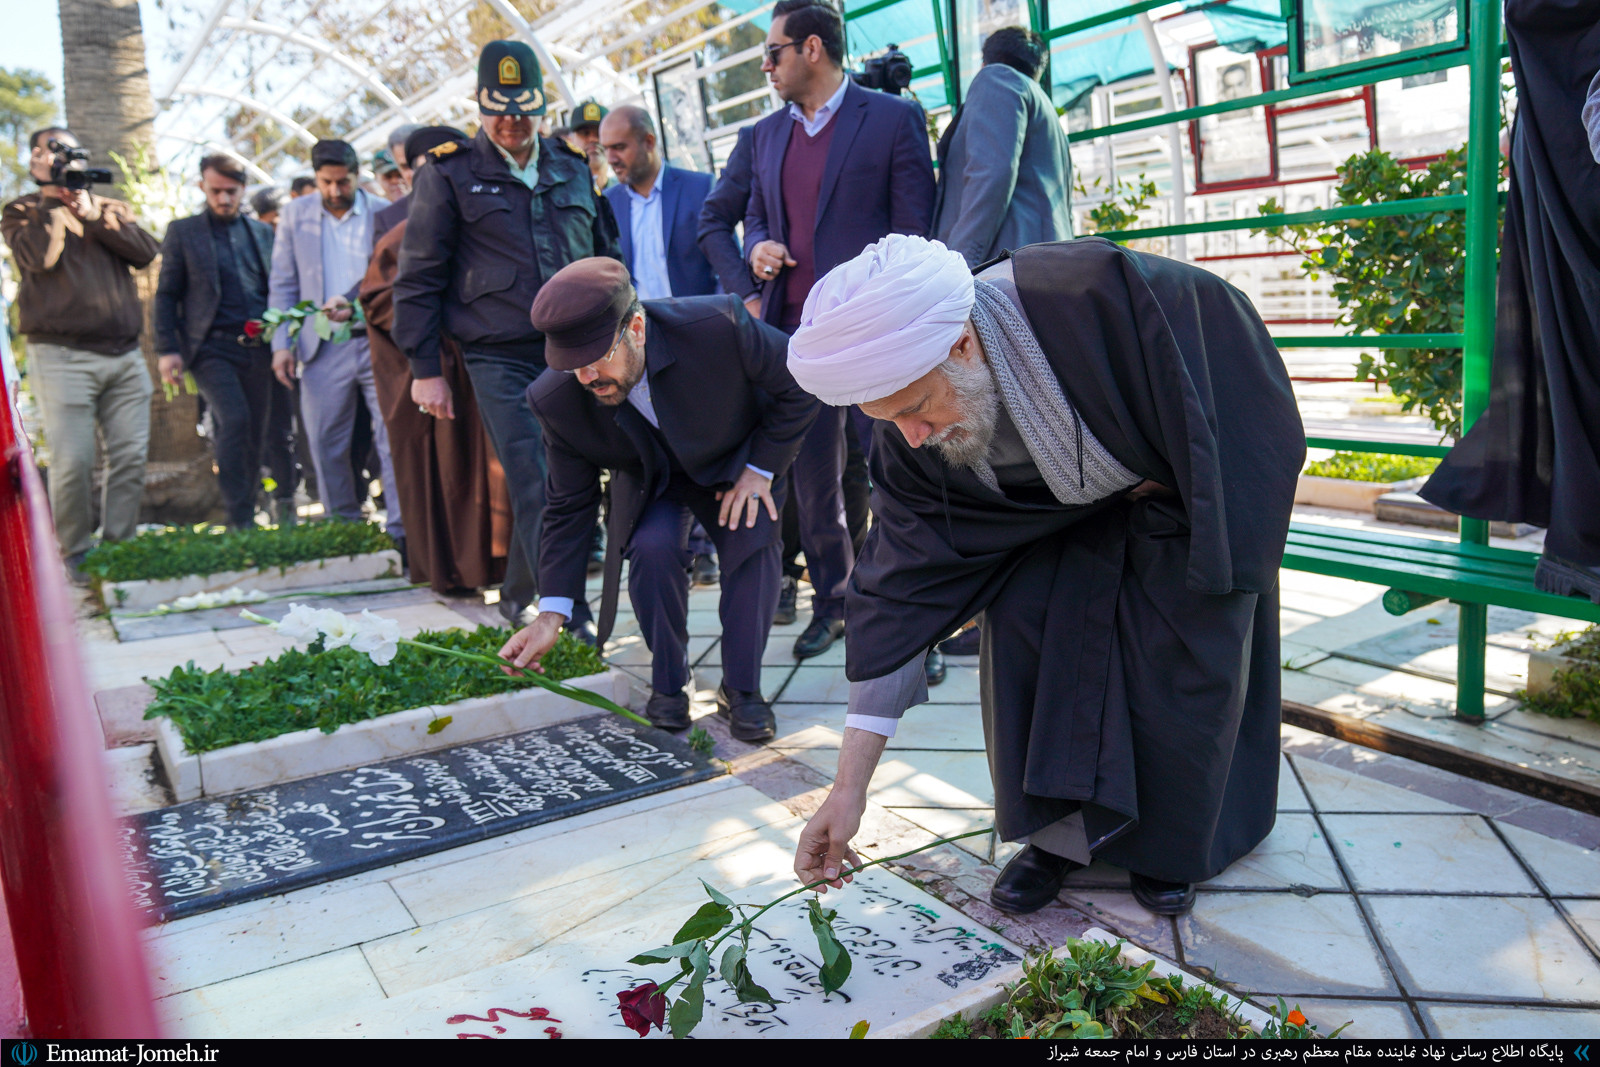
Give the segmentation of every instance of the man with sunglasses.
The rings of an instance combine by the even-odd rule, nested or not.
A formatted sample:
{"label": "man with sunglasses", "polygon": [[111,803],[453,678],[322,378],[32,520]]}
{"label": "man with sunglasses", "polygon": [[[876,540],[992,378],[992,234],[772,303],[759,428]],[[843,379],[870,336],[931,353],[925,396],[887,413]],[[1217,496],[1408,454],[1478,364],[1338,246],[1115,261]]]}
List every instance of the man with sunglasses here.
{"label": "man with sunglasses", "polygon": [[539,568],[540,614],[500,650],[517,668],[538,668],[583,591],[589,542],[601,498],[601,471],[611,471],[611,496],[599,635],[603,643],[615,617],[622,559],[628,558],[630,599],[652,657],[652,694],[644,711],[653,724],[672,731],[689,728],[688,534],[694,518],[709,532],[721,561],[722,680],[715,701],[734,738],[759,743],[775,736],[775,716],[760,690],[761,664],[779,590],[779,518],[788,470],[820,405],[799,387],[786,368],[786,336],[751,317],[735,294],[638,301],[626,267],[612,259],[591,258],[572,263],[547,281],[533,301],[531,323],[544,335],[547,366],[571,373],[543,375],[527,389],[527,401],[542,427],[549,472]]}
{"label": "man with sunglasses", "polygon": [[[925,237],[931,224],[935,182],[923,112],[914,102],[856,85],[844,72],[844,25],[837,9],[818,0],[780,0],[774,8],[763,67],[776,93],[789,104],[751,127],[752,176],[745,222],[746,259],[761,290],[761,320],[791,334],[798,327],[807,294],[817,279],[891,232]],[[794,467],[794,498],[799,544],[784,546],[788,575],[798,573],[793,557],[802,548],[813,587],[812,620],[793,646],[797,660],[822,654],[844,634],[844,589],[855,558],[842,483],[845,469],[847,408],[823,406],[802,447]]]}

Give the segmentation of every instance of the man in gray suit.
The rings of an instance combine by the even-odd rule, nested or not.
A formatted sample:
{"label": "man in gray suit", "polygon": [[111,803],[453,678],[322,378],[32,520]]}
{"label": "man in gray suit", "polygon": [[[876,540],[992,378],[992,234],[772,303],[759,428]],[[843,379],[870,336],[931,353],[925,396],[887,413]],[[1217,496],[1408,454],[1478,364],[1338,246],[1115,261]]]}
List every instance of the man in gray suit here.
{"label": "man in gray suit", "polygon": [[[269,305],[284,310],[303,299],[317,300],[335,323],[348,320],[373,247],[373,216],[388,203],[357,187],[359,165],[355,150],[344,141],[326,140],[313,145],[311,159],[319,195],[296,198],[283,205],[273,251]],[[387,530],[403,547],[404,531],[386,429],[378,402],[364,324],[357,324],[352,338],[342,342],[322,341],[310,327],[301,330],[292,350],[284,327],[273,340],[273,371],[283,384],[292,387],[296,378],[302,380],[301,413],[325,513],[359,522],[363,495],[356,486],[349,455],[357,404],[366,403],[379,456],[387,510]]]}
{"label": "man in gray suit", "polygon": [[1049,98],[1038,82],[1048,45],[1038,34],[1018,27],[1005,27],[988,36],[982,48],[984,64],[972,81],[961,109],[938,143],[939,179],[932,235],[976,267],[1007,249],[1072,237],[1069,207],[1071,167],[1067,138]]}

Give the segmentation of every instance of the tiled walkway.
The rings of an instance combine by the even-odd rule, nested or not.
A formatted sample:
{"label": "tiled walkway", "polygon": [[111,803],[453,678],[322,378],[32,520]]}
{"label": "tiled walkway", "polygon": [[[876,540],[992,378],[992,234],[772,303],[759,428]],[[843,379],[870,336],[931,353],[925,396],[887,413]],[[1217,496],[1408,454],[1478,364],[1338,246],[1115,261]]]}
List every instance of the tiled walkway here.
{"label": "tiled walkway", "polygon": [[[1296,1002],[1326,1030],[1352,1019],[1352,1036],[1556,1037],[1600,1034],[1600,819],[1286,727],[1277,827],[1261,848],[1202,889],[1194,913],[1175,921],[1151,916],[1133,902],[1123,872],[1098,866],[1074,875],[1056,905],[1019,920],[988,908],[987,887],[1013,847],[978,837],[916,857],[896,870],[1020,946],[1054,945],[1092,925],[1106,927],[1243,993]],[[797,666],[788,649],[805,621],[773,631],[762,684],[776,704],[781,736],[767,749],[731,742],[708,715],[718,680],[716,590],[699,590],[690,599],[697,706],[738,778],[460,849],[368,875],[175,923],[150,935],[162,967],[163,1012],[178,1033],[434,1033],[436,1017],[462,1000],[541,990],[539,960],[627,934],[628,944],[681,917],[675,888],[658,909],[639,903],[641,885],[678,884],[696,864],[737,886],[786,887],[793,835],[822,797],[835,768],[846,691],[841,648]],[[952,661],[948,680],[906,718],[871,786],[871,807],[857,842],[867,856],[885,856],[990,822],[992,794],[981,741],[975,664]],[[1373,613],[1381,590],[1328,579],[1285,574],[1285,655],[1313,662],[1284,674],[1288,697],[1307,684],[1329,687],[1320,697],[1427,722],[1427,701],[1443,683],[1424,677],[1409,660],[1438,653],[1378,639],[1414,623]],[[121,685],[185,659],[235,666],[272,652],[278,638],[262,631],[234,631],[116,645],[92,622],[85,629],[97,688]],[[407,629],[493,619],[493,608],[456,601],[399,607]],[[160,803],[142,771],[149,757],[138,745],[116,751],[126,805]],[[624,609],[611,659],[647,686],[648,655]],[[1375,667],[1338,653],[1361,643],[1404,661]],[[1531,632],[1556,623],[1531,616],[1518,624]],[[1344,676],[1351,662],[1374,673]]]}

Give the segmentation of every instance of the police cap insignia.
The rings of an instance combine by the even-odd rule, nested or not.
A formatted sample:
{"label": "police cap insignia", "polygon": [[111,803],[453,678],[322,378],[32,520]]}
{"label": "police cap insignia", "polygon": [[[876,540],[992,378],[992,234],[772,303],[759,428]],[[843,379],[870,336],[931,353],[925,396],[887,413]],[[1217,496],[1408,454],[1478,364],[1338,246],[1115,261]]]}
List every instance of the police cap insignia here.
{"label": "police cap insignia", "polygon": [[521,69],[515,58],[508,55],[501,59],[498,66],[498,77],[500,85],[520,85],[522,78]]}

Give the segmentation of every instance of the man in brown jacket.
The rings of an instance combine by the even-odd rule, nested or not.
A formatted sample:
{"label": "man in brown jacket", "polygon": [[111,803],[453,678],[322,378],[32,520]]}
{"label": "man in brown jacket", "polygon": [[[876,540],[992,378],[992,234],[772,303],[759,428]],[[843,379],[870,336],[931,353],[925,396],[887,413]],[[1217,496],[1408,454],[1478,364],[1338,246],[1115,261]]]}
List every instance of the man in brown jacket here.
{"label": "man in brown jacket", "polygon": [[29,373],[39,400],[50,457],[49,494],[60,549],[75,579],[94,536],[91,494],[97,423],[104,442],[107,463],[101,527],[106,541],[130,538],[135,532],[143,487],[149,435],[149,407],[153,386],[138,345],[144,316],[131,272],[150,263],[160,250],[155,238],[139,229],[127,204],[52,183],[53,142],[76,147],[77,139],[64,128],[40,130],[30,137],[30,173],[42,188],[5,205],[0,229],[20,271],[18,303],[21,331],[28,339]]}

